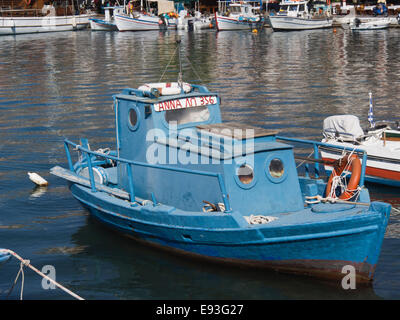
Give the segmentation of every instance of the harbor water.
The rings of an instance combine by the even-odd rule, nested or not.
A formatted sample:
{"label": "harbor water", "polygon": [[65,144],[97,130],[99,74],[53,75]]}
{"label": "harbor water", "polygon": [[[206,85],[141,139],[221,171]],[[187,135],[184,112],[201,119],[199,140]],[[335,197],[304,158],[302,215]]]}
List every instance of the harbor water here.
{"label": "harbor water", "polygon": [[[15,251],[39,269],[49,265],[54,267],[57,281],[86,299],[400,299],[400,214],[393,209],[372,285],[346,290],[338,283],[328,283],[300,276],[279,274],[272,271],[236,268],[175,256],[137,243],[110,230],[91,218],[70,193],[65,181],[49,174],[49,169],[57,164],[67,165],[63,143],[64,137],[76,142],[83,137],[88,138],[92,149],[115,148],[115,129],[112,95],[128,87],[135,88],[144,83],[158,82],[168,64],[163,81],[177,81],[178,60],[174,56],[176,31],[160,32],[94,32],[86,31],[0,37],[0,247]],[[212,29],[200,32],[181,33],[184,81],[204,84],[211,90],[219,93],[222,100],[222,119],[276,130],[282,135],[320,141],[324,117],[337,114],[355,114],[366,127],[369,104],[369,91],[373,93],[375,119],[399,119],[400,65],[400,34],[398,29],[354,33],[339,29],[293,32],[274,32],[267,29],[256,35],[248,31],[216,32]],[[24,299],[72,299],[60,289],[45,289],[41,277],[26,268],[24,283]],[[0,267],[0,299],[5,298],[19,269],[19,261],[12,259]],[[395,188],[368,185],[372,199],[390,202],[398,211],[400,207],[400,190]],[[28,178],[27,172],[36,172],[50,182],[48,187],[36,187]],[[18,283],[8,298],[19,299],[20,287]]]}

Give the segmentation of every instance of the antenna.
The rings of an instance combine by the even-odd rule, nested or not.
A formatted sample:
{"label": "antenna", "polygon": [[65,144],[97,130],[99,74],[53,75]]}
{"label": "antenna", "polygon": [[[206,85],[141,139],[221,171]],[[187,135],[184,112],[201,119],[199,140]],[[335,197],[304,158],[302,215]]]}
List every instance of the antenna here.
{"label": "antenna", "polygon": [[374,128],[375,126],[373,111],[372,94],[372,92],[369,92],[369,107],[368,120],[370,123],[371,128]]}

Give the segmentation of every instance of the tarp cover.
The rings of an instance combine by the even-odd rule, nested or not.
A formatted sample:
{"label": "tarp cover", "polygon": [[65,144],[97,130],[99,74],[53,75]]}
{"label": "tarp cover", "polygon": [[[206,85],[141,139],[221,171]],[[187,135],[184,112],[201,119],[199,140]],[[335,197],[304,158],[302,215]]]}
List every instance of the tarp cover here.
{"label": "tarp cover", "polygon": [[361,128],[360,123],[358,117],[351,115],[334,115],[336,116],[331,116],[325,119],[323,123],[323,133],[325,137],[330,138],[335,138],[338,134],[342,138],[348,140],[352,140],[364,135],[363,129]]}

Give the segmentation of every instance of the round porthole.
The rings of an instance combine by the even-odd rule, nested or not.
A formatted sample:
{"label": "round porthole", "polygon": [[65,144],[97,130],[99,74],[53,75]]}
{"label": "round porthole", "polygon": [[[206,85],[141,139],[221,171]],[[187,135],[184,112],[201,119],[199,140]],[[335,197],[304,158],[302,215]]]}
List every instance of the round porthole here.
{"label": "round porthole", "polygon": [[283,160],[275,156],[270,156],[272,157],[268,157],[265,163],[265,170],[266,174],[270,181],[274,183],[279,183],[286,179],[287,173]]}
{"label": "round porthole", "polygon": [[275,158],[271,160],[269,166],[269,171],[270,175],[274,178],[278,178],[278,179],[282,177],[284,173],[284,167],[283,163],[280,159],[276,158]]}
{"label": "round porthole", "polygon": [[245,164],[242,164],[236,168],[235,180],[238,185],[242,188],[248,189],[254,186],[256,182],[255,176],[254,173],[254,169],[249,164],[243,163]]}
{"label": "round porthole", "polygon": [[139,110],[136,108],[131,108],[129,109],[128,120],[128,124],[130,129],[132,130],[136,130],[139,124]]}

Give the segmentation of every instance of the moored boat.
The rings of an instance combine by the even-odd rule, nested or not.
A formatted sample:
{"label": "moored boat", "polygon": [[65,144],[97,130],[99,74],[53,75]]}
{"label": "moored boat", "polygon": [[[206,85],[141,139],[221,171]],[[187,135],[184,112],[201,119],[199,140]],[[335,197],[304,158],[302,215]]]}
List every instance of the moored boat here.
{"label": "moored boat", "polygon": [[218,1],[219,5],[219,11],[215,13],[215,21],[216,27],[218,31],[229,30],[250,30],[253,24],[260,23],[264,24],[264,19],[260,13],[260,7],[254,6],[251,4],[255,1],[248,2],[244,1],[236,2]]}
{"label": "moored boat", "polygon": [[[323,131],[324,137],[322,141],[330,144],[344,147],[349,150],[358,149],[363,150],[367,153],[368,157],[366,165],[366,181],[392,186],[400,187],[400,127],[399,122],[391,121],[373,122],[373,126],[364,131],[360,125],[358,117],[350,115],[340,115],[338,116],[331,116],[324,120],[324,129]],[[322,157],[327,161],[337,159],[341,157],[341,153],[328,147],[326,147],[321,150]],[[327,165],[325,170],[332,171],[332,167]]]}
{"label": "moored boat", "polygon": [[90,23],[91,30],[96,31],[117,31],[118,29],[115,23],[114,18],[114,14],[120,13],[123,11],[123,7],[106,7],[104,8],[105,14],[103,19],[95,18],[93,18],[89,19]]}
{"label": "moored boat", "polygon": [[358,18],[354,18],[354,20],[350,22],[350,29],[354,31],[359,30],[372,30],[385,29],[389,28],[390,22],[391,21],[387,18],[376,19],[368,20],[363,20],[363,21]]}
{"label": "moored boat", "polygon": [[[96,218],[105,224],[141,242],[189,256],[233,264],[269,268],[284,272],[297,273],[332,279],[343,279],[343,267],[350,265],[354,268],[357,281],[372,281],[391,208],[388,204],[377,202],[370,203],[368,191],[363,185],[364,171],[360,171],[357,191],[348,199],[330,197],[330,202],[310,201],[326,194],[327,184],[317,177],[298,176],[292,146],[278,141],[276,132],[221,120],[220,99],[217,93],[211,92],[204,86],[184,83],[179,76],[178,82],[145,84],[136,89],[128,88],[113,97],[116,123],[116,145],[114,150],[91,150],[85,138],[79,144],[64,140],[69,168],[53,167],[51,173],[67,180],[73,195]],[[300,140],[314,148],[324,143]],[[70,150],[77,150],[80,155],[75,163]]]}
{"label": "moored boat", "polygon": [[[132,0],[123,12],[119,12],[114,15],[115,22],[117,27],[119,31],[145,31],[165,29],[176,29],[177,25],[177,19],[174,17],[164,14],[169,12],[172,7],[173,10],[173,2],[171,7],[167,7],[164,11],[158,11],[159,16],[156,15],[149,11],[145,11],[143,4],[143,0],[141,0],[139,8],[135,8]],[[164,1],[169,3],[172,1]]]}
{"label": "moored boat", "polygon": [[328,28],[332,27],[332,19],[328,11],[319,10],[314,12],[311,8],[311,1],[290,1],[281,1],[280,10],[275,14],[269,16],[269,23],[274,31],[306,30]]}
{"label": "moored boat", "polygon": [[[95,16],[95,14],[89,11],[81,12],[74,9],[73,2],[68,4],[68,0],[64,6],[55,7],[54,4],[44,5],[42,0],[38,0],[34,1],[30,1],[28,6],[28,2],[20,1],[21,3],[15,6],[20,9],[14,9],[14,7],[0,9],[0,35],[10,35],[34,33],[80,30],[86,28],[89,24],[89,19]],[[77,12],[80,14],[73,14]]]}

